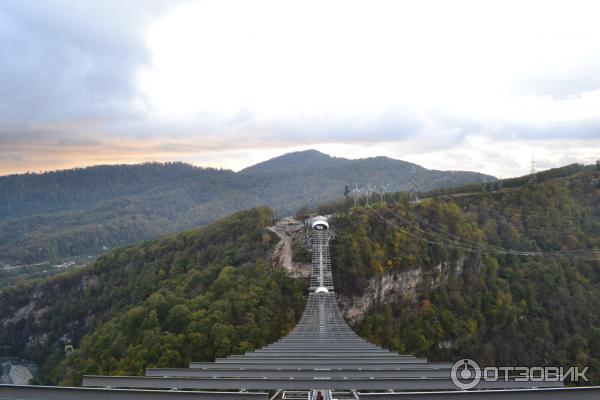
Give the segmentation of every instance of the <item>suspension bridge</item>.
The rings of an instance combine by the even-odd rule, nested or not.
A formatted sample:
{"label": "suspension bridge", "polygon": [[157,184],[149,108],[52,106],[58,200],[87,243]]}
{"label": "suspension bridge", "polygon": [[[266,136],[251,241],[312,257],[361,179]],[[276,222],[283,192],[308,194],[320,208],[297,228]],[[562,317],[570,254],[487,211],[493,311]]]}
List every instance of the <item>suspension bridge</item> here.
{"label": "suspension bridge", "polygon": [[313,265],[307,303],[301,319],[289,334],[276,342],[251,352],[217,359],[213,362],[191,362],[188,368],[147,368],[145,376],[84,376],[82,388],[0,385],[0,399],[57,399],[64,400],[147,399],[151,400],[174,399],[224,399],[315,400],[320,392],[324,400],[379,399],[396,400],[509,399],[513,400],[600,399],[600,387],[563,388],[560,382],[520,381],[515,376],[493,382],[481,380],[476,390],[460,391],[452,380],[452,364],[447,362],[431,362],[424,358],[393,352],[370,343],[357,335],[344,320],[337,303],[332,274],[330,243],[334,237],[325,218],[318,217],[309,222],[309,239]]}

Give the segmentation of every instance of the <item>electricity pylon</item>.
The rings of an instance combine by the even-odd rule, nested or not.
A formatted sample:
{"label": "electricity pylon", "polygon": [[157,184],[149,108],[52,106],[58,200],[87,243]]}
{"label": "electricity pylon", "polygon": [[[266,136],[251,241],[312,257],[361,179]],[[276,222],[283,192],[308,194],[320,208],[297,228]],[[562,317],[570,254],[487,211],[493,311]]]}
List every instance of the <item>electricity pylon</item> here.
{"label": "electricity pylon", "polygon": [[529,184],[531,185],[535,185],[538,181],[537,175],[536,172],[536,167],[534,157],[532,154],[531,158],[530,167],[530,171]]}

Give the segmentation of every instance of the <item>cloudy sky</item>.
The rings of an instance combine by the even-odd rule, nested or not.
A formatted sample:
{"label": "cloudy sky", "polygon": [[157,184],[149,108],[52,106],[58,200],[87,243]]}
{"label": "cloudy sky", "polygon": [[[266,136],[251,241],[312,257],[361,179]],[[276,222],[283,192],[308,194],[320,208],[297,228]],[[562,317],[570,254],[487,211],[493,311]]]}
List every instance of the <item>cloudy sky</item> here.
{"label": "cloudy sky", "polygon": [[332,155],[353,158],[383,155],[415,162],[429,168],[475,170],[505,177],[527,173],[532,154],[539,169],[600,157],[600,1],[481,1],[395,1],[287,1],[283,0],[123,1],[5,0],[0,7],[0,174],[59,169],[96,164],[178,160],[200,165],[237,169],[289,151],[316,148]]}

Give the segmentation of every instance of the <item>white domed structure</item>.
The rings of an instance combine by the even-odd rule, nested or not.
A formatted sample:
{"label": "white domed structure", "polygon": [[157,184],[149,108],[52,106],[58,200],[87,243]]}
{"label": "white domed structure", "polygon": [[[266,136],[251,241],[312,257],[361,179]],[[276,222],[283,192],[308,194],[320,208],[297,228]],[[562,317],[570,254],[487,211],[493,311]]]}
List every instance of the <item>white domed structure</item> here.
{"label": "white domed structure", "polygon": [[312,229],[325,230],[329,229],[329,225],[325,217],[321,216],[318,216],[313,219],[312,225]]}

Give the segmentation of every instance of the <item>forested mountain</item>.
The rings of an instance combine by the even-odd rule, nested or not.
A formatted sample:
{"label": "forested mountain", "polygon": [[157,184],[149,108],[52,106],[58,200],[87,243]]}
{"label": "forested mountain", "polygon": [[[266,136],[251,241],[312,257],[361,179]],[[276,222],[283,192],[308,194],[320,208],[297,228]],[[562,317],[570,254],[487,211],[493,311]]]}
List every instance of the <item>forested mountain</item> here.
{"label": "forested mountain", "polygon": [[[533,184],[493,192],[467,193],[463,189],[410,204],[407,193],[389,193],[384,204],[353,207],[347,202],[332,203],[319,208],[321,213],[333,213],[332,222],[337,238],[332,245],[336,291],[341,295],[342,305],[358,332],[369,340],[395,350],[445,361],[470,356],[483,364],[589,366],[592,383],[600,383],[600,214],[600,174],[587,168],[566,172],[554,171]],[[82,374],[141,374],[146,367],[178,367],[192,360],[207,360],[264,345],[284,335],[299,317],[305,301],[306,281],[290,279],[267,261],[277,239],[265,229],[273,217],[268,208],[255,208],[224,219],[203,228],[111,251],[83,270],[68,272],[42,281],[23,284],[0,292],[0,355],[22,356],[41,364],[39,382],[77,384]],[[65,358],[64,346],[70,344],[76,348]]]}
{"label": "forested mountain", "polygon": [[[27,358],[41,365],[39,382],[77,384],[83,373],[115,373],[140,374],[148,366],[183,366],[191,360],[208,360],[268,344],[291,329],[303,310],[306,285],[285,276],[281,270],[271,268],[267,260],[277,237],[265,229],[272,217],[271,212],[265,207],[239,213],[208,226],[143,244],[129,246],[108,253],[84,270],[67,272],[37,283],[32,282],[0,292],[0,354]],[[70,344],[76,348],[65,361],[65,348]]]}
{"label": "forested mountain", "polygon": [[352,190],[356,185],[366,188],[370,183],[378,192],[382,181],[390,192],[410,190],[414,186],[421,191],[426,191],[463,186],[468,183],[478,184],[495,178],[474,172],[458,171],[445,171],[429,170],[415,164],[385,157],[377,157],[353,160],[332,157],[314,150],[308,151],[293,153],[272,159],[241,171],[239,175],[243,177],[245,189],[256,196],[261,196],[277,212],[292,213],[304,206],[314,207],[320,204],[342,196],[346,185]]}
{"label": "forested mountain", "polygon": [[58,259],[63,257],[103,253],[108,248],[152,238],[209,223],[233,212],[261,205],[269,205],[278,214],[292,213],[302,206],[313,206],[343,195],[344,187],[384,181],[391,190],[408,189],[411,180],[415,180],[421,189],[428,190],[481,182],[485,176],[477,173],[433,171],[405,162],[382,157],[356,160],[331,157],[313,150],[284,155],[238,172],[195,167],[181,163],[102,166],[37,174],[0,176],[0,264],[25,264]]}
{"label": "forested mountain", "polygon": [[485,365],[545,365],[590,367],[590,376],[596,384],[600,379],[600,173],[589,169],[577,172],[570,168],[571,174],[561,178],[550,177],[565,175],[565,170],[550,171],[540,184],[528,185],[525,178],[520,186],[500,191],[453,195],[427,198],[418,204],[410,204],[405,194],[388,195],[387,204],[348,208],[342,204],[325,208],[323,212],[338,212],[332,223],[336,230],[337,240],[333,242],[333,255],[336,284],[348,316],[353,318],[356,329],[363,337],[392,349],[426,356],[435,361],[469,356]]}

